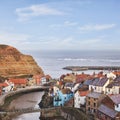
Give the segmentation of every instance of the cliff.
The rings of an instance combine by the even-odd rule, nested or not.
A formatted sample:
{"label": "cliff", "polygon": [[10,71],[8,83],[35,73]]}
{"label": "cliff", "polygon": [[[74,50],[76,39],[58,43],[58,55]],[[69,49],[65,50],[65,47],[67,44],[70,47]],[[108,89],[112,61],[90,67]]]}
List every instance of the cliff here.
{"label": "cliff", "polygon": [[38,66],[36,62],[33,58],[33,57],[29,55],[25,55],[23,54],[15,48],[7,45],[0,45],[0,76],[5,77],[13,77],[17,76],[30,75],[40,74],[43,75],[43,73],[42,69]]}

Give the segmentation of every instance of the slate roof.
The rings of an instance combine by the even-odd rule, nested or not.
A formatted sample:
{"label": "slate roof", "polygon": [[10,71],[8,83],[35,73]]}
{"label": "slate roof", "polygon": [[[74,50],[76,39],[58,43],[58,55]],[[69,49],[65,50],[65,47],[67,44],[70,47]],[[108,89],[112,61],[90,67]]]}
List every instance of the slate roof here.
{"label": "slate roof", "polygon": [[99,80],[99,78],[95,78],[92,83],[92,85],[95,85],[96,87],[96,85]]}
{"label": "slate roof", "polygon": [[68,87],[74,87],[74,83],[66,83],[65,86]]}
{"label": "slate roof", "polygon": [[108,88],[112,88],[114,86],[120,86],[120,82],[115,82],[117,81],[113,82],[107,85],[106,87]]}
{"label": "slate roof", "polygon": [[118,112],[102,104],[98,107],[98,111],[99,111],[108,116],[112,118],[115,118],[118,113]]}
{"label": "slate roof", "polygon": [[91,85],[93,81],[91,80],[86,80],[86,82],[85,80],[83,84],[86,85]]}
{"label": "slate roof", "polygon": [[104,86],[104,85],[108,80],[109,79],[105,77],[103,78],[98,80],[98,83],[97,81],[96,86]]}
{"label": "slate roof", "polygon": [[104,85],[108,80],[108,78],[106,77],[102,77],[104,78],[97,78],[93,79],[91,83],[90,84],[90,85],[99,86],[104,86]]}
{"label": "slate roof", "polygon": [[115,94],[117,95],[113,95],[109,96],[112,101],[116,104],[120,104],[120,94]]}
{"label": "slate roof", "polygon": [[90,93],[86,96],[94,98],[98,98],[103,94],[95,92],[92,92]]}
{"label": "slate roof", "polygon": [[120,76],[118,76],[113,80],[119,82],[120,82]]}
{"label": "slate roof", "polygon": [[106,88],[112,88],[114,85],[114,83],[111,83],[107,85]]}

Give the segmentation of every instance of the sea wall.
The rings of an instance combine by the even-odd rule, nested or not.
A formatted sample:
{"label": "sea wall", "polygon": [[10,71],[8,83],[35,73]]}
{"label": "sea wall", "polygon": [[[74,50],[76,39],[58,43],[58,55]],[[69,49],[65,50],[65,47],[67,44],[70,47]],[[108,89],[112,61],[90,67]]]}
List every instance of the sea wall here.
{"label": "sea wall", "polygon": [[51,108],[43,109],[41,112],[40,120],[48,120],[46,119],[52,120],[54,118],[62,118],[66,120],[88,120],[88,118],[83,112],[78,110],[78,109],[70,107],[54,107],[56,108]]}
{"label": "sea wall", "polygon": [[4,105],[6,100],[7,99],[13,96],[18,95],[23,93],[27,93],[37,91],[43,91],[49,89],[49,87],[40,86],[37,86],[33,87],[21,88],[15,91],[11,91],[7,93],[5,93],[5,94],[0,96],[0,109],[3,108]]}

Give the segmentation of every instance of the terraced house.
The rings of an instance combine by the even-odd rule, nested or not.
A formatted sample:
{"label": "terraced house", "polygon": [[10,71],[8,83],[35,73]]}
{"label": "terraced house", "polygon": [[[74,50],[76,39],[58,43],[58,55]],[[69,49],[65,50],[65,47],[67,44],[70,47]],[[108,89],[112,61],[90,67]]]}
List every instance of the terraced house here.
{"label": "terraced house", "polygon": [[101,93],[93,92],[89,93],[86,97],[86,112],[89,112],[95,114],[93,113],[97,113],[97,110],[98,108],[101,103],[101,102],[105,97],[105,95]]}
{"label": "terraced house", "polygon": [[57,92],[54,97],[53,105],[56,106],[64,106],[65,102],[69,101],[73,96],[73,92],[69,89],[67,88],[65,89],[58,90],[55,92]]}

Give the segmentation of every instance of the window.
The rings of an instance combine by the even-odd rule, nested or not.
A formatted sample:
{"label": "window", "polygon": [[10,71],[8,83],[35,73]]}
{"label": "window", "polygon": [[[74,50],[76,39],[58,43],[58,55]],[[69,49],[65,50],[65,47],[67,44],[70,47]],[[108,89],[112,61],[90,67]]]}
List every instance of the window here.
{"label": "window", "polygon": [[118,108],[119,106],[117,103],[116,107]]}
{"label": "window", "polygon": [[94,108],[93,112],[95,113],[96,111]]}
{"label": "window", "polygon": [[90,111],[90,107],[88,107],[88,111]]}
{"label": "window", "polygon": [[94,107],[96,107],[96,103],[94,103]]}
{"label": "window", "polygon": [[88,102],[88,105],[90,105],[90,102]]}

